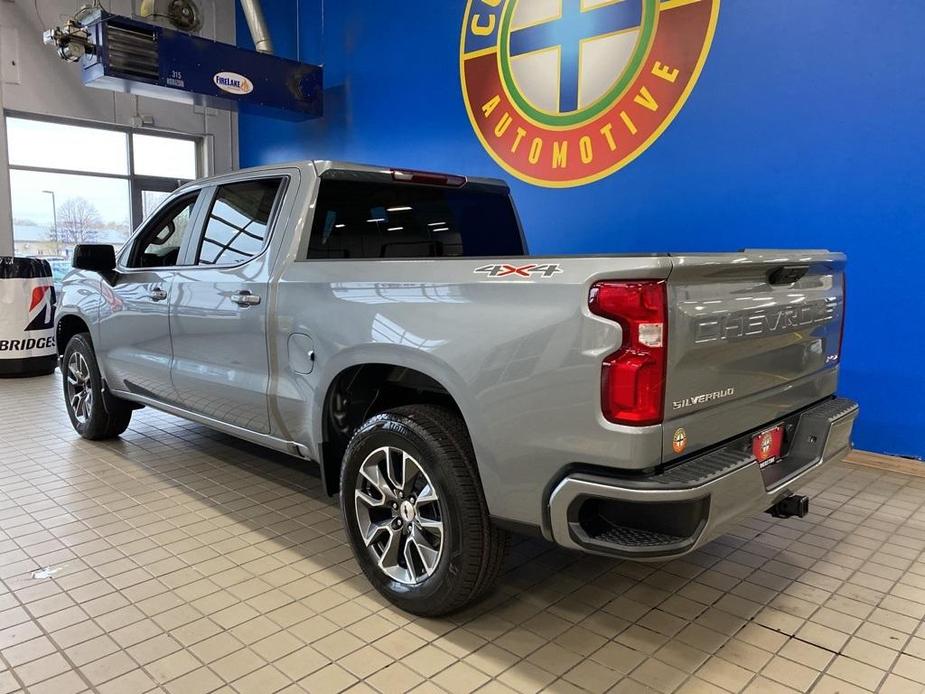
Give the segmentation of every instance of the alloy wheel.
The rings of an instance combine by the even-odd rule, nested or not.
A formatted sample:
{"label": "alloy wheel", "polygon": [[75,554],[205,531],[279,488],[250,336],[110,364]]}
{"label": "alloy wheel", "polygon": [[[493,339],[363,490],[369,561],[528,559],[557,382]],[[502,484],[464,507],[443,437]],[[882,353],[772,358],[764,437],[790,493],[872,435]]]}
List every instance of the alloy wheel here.
{"label": "alloy wheel", "polygon": [[93,402],[93,393],[89,367],[85,359],[79,352],[75,351],[71,355],[68,361],[66,374],[68,403],[75,418],[79,424],[83,425],[87,423],[91,415]]}
{"label": "alloy wheel", "polygon": [[393,580],[406,585],[417,585],[429,578],[438,568],[444,545],[444,530],[439,498],[431,481],[417,460],[407,452],[394,446],[383,446],[371,452],[360,466],[355,493],[355,510],[359,531],[364,543],[380,570]]}

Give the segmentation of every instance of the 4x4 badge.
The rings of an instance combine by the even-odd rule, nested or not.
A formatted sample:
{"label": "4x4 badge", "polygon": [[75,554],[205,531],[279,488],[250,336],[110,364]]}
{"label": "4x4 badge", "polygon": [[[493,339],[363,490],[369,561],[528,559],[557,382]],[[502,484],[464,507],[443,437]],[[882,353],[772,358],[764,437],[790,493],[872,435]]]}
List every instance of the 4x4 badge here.
{"label": "4x4 badge", "polygon": [[474,273],[481,274],[485,274],[492,278],[515,277],[531,278],[537,276],[544,278],[548,278],[565,271],[557,264],[528,264],[520,266],[516,266],[508,264],[493,264],[489,265],[485,265],[475,269]]}

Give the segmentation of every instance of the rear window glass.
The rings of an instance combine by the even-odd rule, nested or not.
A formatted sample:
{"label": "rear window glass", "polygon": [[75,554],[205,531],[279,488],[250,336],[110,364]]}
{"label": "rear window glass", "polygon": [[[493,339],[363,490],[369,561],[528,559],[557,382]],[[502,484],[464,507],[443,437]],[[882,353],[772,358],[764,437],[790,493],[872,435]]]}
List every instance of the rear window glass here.
{"label": "rear window glass", "polygon": [[275,178],[240,182],[224,185],[219,188],[207,220],[198,255],[198,265],[230,265],[244,262],[261,252],[266,242],[273,208],[283,180]]}
{"label": "rear window glass", "polygon": [[456,188],[402,183],[330,180],[322,180],[307,255],[307,259],[410,258],[449,257],[489,257],[522,255],[524,251],[518,224],[508,192],[472,185]]}

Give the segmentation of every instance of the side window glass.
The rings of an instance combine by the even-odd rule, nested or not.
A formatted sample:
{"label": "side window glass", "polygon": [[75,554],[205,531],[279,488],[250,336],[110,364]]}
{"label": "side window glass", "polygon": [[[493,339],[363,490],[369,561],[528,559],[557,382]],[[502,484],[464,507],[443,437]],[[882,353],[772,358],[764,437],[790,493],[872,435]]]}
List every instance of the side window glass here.
{"label": "side window glass", "polygon": [[260,253],[266,244],[271,224],[271,219],[278,194],[282,184],[282,179],[276,178],[239,182],[219,187],[205,226],[197,258],[197,265],[235,265],[246,261]]}
{"label": "side window glass", "polygon": [[198,192],[181,198],[168,208],[148,225],[136,241],[127,266],[134,268],[174,267],[178,264],[179,256],[183,243],[190,231],[193,211],[198,197]]}

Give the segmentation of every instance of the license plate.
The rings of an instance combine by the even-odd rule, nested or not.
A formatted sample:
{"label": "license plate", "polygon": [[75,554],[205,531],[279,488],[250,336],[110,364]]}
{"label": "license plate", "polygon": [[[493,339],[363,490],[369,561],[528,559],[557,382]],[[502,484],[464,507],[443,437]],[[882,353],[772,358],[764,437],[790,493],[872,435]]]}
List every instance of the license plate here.
{"label": "license plate", "polygon": [[761,468],[763,468],[776,462],[780,458],[782,447],[784,431],[783,424],[757,434],[753,439],[752,446],[753,455],[759,463]]}

